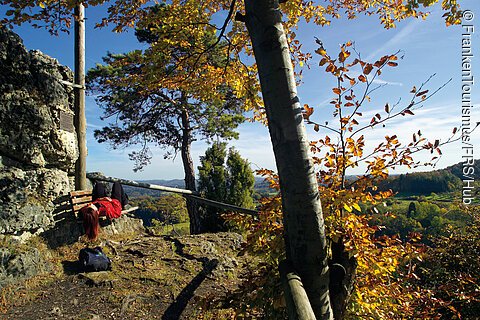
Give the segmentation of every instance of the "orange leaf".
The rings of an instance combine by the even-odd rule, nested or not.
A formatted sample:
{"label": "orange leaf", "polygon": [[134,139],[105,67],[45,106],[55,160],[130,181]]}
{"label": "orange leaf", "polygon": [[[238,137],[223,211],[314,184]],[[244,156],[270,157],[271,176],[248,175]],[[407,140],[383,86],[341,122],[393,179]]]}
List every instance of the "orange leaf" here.
{"label": "orange leaf", "polygon": [[352,63],[347,65],[349,67],[353,66],[360,62],[360,60],[356,58]]}
{"label": "orange leaf", "polygon": [[314,110],[315,109],[310,107],[306,104],[304,104],[305,113],[304,114],[304,118],[308,120],[309,117],[313,114]]}
{"label": "orange leaf", "polygon": [[385,112],[390,113],[390,107],[388,103],[386,104],[384,110],[385,108]]}
{"label": "orange leaf", "polygon": [[321,48],[319,48],[315,50],[315,53],[320,54],[318,55],[326,56],[326,52],[325,49]]}
{"label": "orange leaf", "polygon": [[422,91],[416,94],[417,98],[419,96],[421,96],[427,93],[429,90],[426,90]]}
{"label": "orange leaf", "polygon": [[365,76],[364,75],[360,75],[359,77],[358,75],[358,79],[362,82],[366,82],[367,80]]}
{"label": "orange leaf", "polygon": [[350,52],[346,51],[342,51],[341,53],[340,51],[338,58],[339,56],[339,61],[343,63],[350,54]]}
{"label": "orange leaf", "polygon": [[389,58],[388,56],[383,56],[382,58],[374,63],[374,66],[378,68],[382,66]]}
{"label": "orange leaf", "polygon": [[363,70],[363,73],[366,75],[370,74],[370,72],[371,72],[373,68],[372,64],[368,63],[369,64],[366,64]]}

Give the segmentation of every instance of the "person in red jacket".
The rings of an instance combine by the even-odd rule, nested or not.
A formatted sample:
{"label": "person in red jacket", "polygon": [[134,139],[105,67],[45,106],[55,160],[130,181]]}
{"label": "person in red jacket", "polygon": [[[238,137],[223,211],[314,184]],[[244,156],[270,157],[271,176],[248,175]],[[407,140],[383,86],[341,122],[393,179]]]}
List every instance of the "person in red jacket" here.
{"label": "person in red jacket", "polygon": [[106,197],[105,185],[98,183],[94,186],[92,194],[93,202],[87,206],[81,209],[83,224],[86,235],[89,240],[94,240],[97,238],[99,231],[99,216],[105,216],[110,220],[121,217],[121,211],[128,202],[128,198],[124,192],[122,186],[117,181],[113,184],[111,197]]}

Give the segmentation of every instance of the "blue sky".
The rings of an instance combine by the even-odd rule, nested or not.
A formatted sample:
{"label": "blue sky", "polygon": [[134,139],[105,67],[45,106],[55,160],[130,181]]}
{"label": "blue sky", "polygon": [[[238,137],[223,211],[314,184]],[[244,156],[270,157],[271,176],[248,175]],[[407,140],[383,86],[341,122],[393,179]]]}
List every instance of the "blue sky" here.
{"label": "blue sky", "polygon": [[[363,108],[363,115],[372,115],[382,110],[386,102],[394,103],[400,98],[407,99],[412,86],[418,86],[436,72],[428,88],[435,89],[452,78],[450,83],[415,112],[415,117],[406,117],[393,121],[385,128],[370,130],[366,133],[367,148],[378,144],[385,135],[397,134],[400,138],[410,139],[412,133],[421,129],[427,138],[446,140],[454,126],[461,127],[461,49],[462,29],[460,25],[446,28],[437,5],[426,21],[410,19],[398,24],[396,29],[384,30],[376,17],[360,17],[355,20],[336,19],[328,28],[302,24],[296,32],[306,49],[316,49],[314,35],[322,40],[327,51],[335,53],[342,42],[353,41],[364,59],[373,61],[381,56],[401,50],[404,57],[396,68],[385,70],[377,83],[387,85],[372,95],[372,101]],[[163,150],[153,147],[154,157],[151,164],[142,172],[134,173],[127,154],[132,150],[113,150],[106,144],[98,144],[93,137],[93,131],[105,124],[99,119],[101,112],[92,97],[87,96],[86,105],[88,127],[87,138],[88,153],[87,171],[99,171],[111,176],[133,179],[163,179],[184,178],[180,155],[174,160],[163,160]],[[87,8],[86,64],[87,69],[100,62],[107,51],[118,53],[141,48],[132,33],[116,34],[107,29],[93,29],[93,25],[104,14],[100,8]],[[321,122],[331,120],[331,110],[328,103],[332,97],[333,80],[318,65],[318,56],[314,56],[310,69],[304,69],[303,83],[298,89],[301,102],[315,107],[314,120]],[[244,157],[251,161],[253,169],[263,168],[276,169],[267,128],[257,123],[245,123],[239,129],[241,138],[228,144],[236,147]],[[55,37],[26,25],[14,29],[23,39],[27,49],[37,49],[57,59],[63,64],[73,68],[73,36],[65,34]],[[476,31],[473,35],[473,73],[480,72],[480,22],[480,2],[476,0],[459,1],[463,9],[470,9],[476,16],[472,22]],[[462,153],[460,143],[453,143],[442,149],[444,155],[438,164],[439,169],[460,162]],[[475,105],[471,121],[479,121],[480,84],[475,84],[472,99]],[[200,141],[194,143],[192,151],[196,167],[201,156],[208,144]],[[324,138],[325,131],[316,132],[307,126],[310,140]],[[476,154],[480,154],[480,131],[476,131],[473,138]],[[349,173],[362,173],[362,167]],[[426,160],[430,157],[426,155],[417,159]],[[0,7],[0,16],[4,15],[4,9]],[[401,169],[394,172],[399,173],[409,171]]]}

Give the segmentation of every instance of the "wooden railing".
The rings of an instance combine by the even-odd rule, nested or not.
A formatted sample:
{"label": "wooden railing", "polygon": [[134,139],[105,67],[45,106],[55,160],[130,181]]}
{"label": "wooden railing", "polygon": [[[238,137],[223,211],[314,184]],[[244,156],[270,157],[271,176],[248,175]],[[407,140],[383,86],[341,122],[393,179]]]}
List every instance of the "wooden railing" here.
{"label": "wooden railing", "polygon": [[244,208],[237,206],[216,201],[200,197],[200,193],[185,189],[162,186],[154,184],[147,183],[130,180],[111,177],[105,176],[101,173],[97,172],[93,172],[91,173],[87,173],[87,178],[98,181],[111,182],[118,182],[123,185],[127,185],[136,187],[175,193],[181,194],[185,197],[201,203],[220,208],[254,216],[258,215],[258,211]]}
{"label": "wooden railing", "polygon": [[282,283],[284,290],[288,316],[288,320],[316,320],[316,318],[303,285],[300,277],[294,270],[291,264],[286,260],[282,260],[279,265],[279,270]]}

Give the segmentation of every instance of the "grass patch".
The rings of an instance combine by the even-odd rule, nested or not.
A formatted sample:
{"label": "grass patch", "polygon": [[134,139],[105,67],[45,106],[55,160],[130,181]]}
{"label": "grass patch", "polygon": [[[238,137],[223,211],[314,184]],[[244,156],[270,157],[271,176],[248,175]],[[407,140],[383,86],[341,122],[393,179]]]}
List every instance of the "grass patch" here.
{"label": "grass patch", "polygon": [[186,235],[190,234],[190,225],[189,221],[177,224],[165,224],[152,220],[154,221],[152,227],[148,228],[150,232],[156,235],[174,235],[172,236],[178,235],[176,236]]}

